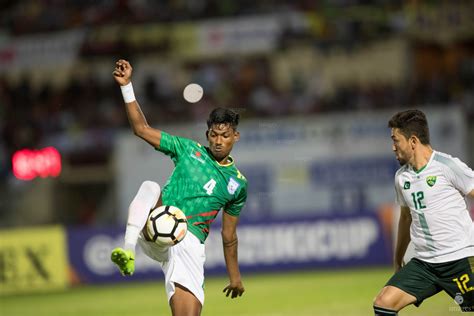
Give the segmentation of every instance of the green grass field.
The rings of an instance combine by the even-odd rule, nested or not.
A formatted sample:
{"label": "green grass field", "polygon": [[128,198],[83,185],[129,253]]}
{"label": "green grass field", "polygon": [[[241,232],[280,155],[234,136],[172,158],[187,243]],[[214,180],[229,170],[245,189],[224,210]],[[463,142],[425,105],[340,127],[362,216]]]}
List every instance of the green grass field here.
{"label": "green grass field", "polygon": [[[240,298],[232,300],[226,297],[222,292],[227,283],[226,278],[207,278],[206,283],[206,303],[202,315],[215,316],[237,315],[244,316],[282,316],[286,315],[299,316],[333,316],[346,315],[361,316],[374,315],[371,307],[373,298],[391,275],[391,271],[385,267],[366,269],[306,272],[260,275],[244,275],[245,294]],[[102,316],[111,315],[147,316],[170,315],[162,281],[144,283],[128,282],[104,286],[84,286],[57,293],[0,297],[0,316],[52,316],[56,315],[79,316]],[[461,314],[453,300],[443,292],[425,301],[419,309],[412,306],[402,311],[398,315],[418,315],[441,316]]]}

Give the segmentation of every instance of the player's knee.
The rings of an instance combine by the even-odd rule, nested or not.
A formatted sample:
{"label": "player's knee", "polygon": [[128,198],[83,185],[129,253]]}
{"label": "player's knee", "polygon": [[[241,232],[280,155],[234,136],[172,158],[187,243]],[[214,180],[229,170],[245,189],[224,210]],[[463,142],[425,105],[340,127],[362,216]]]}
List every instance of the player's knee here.
{"label": "player's knee", "polygon": [[377,307],[379,307],[389,309],[394,309],[396,304],[386,295],[382,294],[384,293],[379,293],[375,298],[373,302],[374,308]]}
{"label": "player's knee", "polygon": [[143,182],[140,188],[141,191],[146,191],[156,196],[159,196],[160,192],[160,188],[159,184],[153,181],[147,180]]}
{"label": "player's knee", "polygon": [[374,315],[377,316],[389,316],[387,315],[393,316],[398,315],[396,308],[395,310],[394,302],[387,296],[389,295],[384,295],[384,294],[383,290],[382,292],[378,294],[375,298],[373,302]]}

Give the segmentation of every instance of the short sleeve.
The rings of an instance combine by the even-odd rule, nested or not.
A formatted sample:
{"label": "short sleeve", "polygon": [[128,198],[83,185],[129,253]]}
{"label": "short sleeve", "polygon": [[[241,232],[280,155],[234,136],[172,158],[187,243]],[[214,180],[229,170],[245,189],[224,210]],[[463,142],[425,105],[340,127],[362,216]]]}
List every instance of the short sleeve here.
{"label": "short sleeve", "polygon": [[449,177],[454,187],[465,195],[469,194],[474,188],[474,171],[470,168],[464,163],[455,157],[448,166],[450,169]]}
{"label": "short sleeve", "polygon": [[236,198],[227,205],[224,209],[225,212],[230,215],[235,216],[239,216],[241,211],[241,210],[245,204],[247,197],[247,187],[245,184],[240,190]]}
{"label": "short sleeve", "polygon": [[396,204],[397,204],[403,207],[407,207],[407,203],[405,201],[401,190],[401,186],[400,182],[399,177],[397,174],[395,177],[395,181],[394,186],[395,184],[396,200],[395,198]]}
{"label": "short sleeve", "polygon": [[161,152],[170,157],[173,161],[177,162],[182,154],[186,152],[186,148],[196,143],[189,139],[177,136],[174,136],[162,131],[161,134],[160,146],[155,148],[157,150]]}

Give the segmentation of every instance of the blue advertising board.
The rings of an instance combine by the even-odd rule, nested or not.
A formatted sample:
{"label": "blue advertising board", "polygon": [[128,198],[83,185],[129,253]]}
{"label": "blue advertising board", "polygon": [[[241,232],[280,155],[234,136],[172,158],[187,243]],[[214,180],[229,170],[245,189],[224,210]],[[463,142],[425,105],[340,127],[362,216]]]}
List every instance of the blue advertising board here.
{"label": "blue advertising board", "polygon": [[[391,263],[391,241],[377,216],[369,215],[332,216],[291,220],[248,223],[242,222],[238,229],[239,241],[239,263],[242,273],[253,272],[286,271],[290,270],[381,265]],[[82,282],[91,283],[111,282],[125,280],[111,262],[109,257],[112,249],[123,244],[123,228],[69,228],[68,234],[69,259],[73,270]],[[225,274],[226,270],[223,255],[221,238],[218,232],[219,227],[214,227],[206,242],[206,275]],[[159,264],[146,256],[137,248],[136,267],[135,275],[126,279],[137,280],[163,279]]]}

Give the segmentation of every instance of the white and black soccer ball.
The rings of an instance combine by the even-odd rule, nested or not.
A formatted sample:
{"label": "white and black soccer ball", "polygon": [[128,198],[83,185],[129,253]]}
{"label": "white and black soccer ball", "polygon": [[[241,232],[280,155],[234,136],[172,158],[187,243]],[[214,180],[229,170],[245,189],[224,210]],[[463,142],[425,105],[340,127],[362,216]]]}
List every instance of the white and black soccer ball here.
{"label": "white and black soccer ball", "polygon": [[146,226],[149,237],[155,242],[160,245],[169,245],[171,246],[176,244],[183,240],[187,232],[187,220],[185,214],[178,208],[174,206],[164,205],[153,210],[149,215]]}

